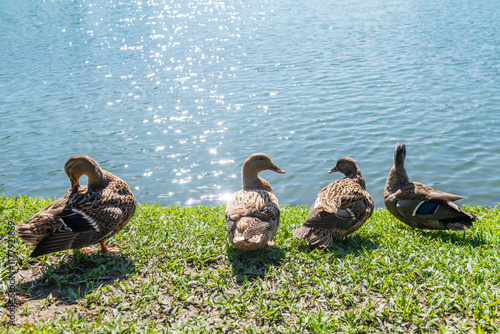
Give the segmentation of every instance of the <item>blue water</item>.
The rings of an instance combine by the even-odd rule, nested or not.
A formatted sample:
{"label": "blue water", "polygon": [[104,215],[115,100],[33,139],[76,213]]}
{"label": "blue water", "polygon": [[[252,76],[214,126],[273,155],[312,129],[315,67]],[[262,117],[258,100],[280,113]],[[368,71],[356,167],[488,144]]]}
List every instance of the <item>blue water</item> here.
{"label": "blue water", "polygon": [[500,202],[500,2],[487,0],[413,0],[317,1],[313,0],[183,1],[127,1],[105,0],[15,1],[1,0],[0,13],[0,182],[3,195],[60,196],[71,185],[62,168],[71,154],[89,154],[104,168],[125,179],[141,202],[178,203],[188,205],[224,202],[228,194],[241,188],[240,171],[244,159],[253,152],[266,151],[277,165],[287,172],[284,176],[268,171],[261,173],[273,186],[281,204],[311,205],[318,191],[341,175],[326,173],[340,156],[350,156],[358,162],[377,207],[383,206],[383,190],[397,140],[407,143],[407,168],[410,178],[441,190],[469,197],[463,203],[494,206]]}

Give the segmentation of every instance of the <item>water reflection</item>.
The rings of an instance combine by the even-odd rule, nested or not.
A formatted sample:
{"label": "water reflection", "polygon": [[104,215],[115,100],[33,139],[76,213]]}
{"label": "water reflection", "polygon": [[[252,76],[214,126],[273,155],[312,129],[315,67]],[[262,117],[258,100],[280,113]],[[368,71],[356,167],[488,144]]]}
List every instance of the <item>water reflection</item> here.
{"label": "water reflection", "polygon": [[0,144],[3,161],[1,183],[5,183],[4,195],[59,196],[69,183],[62,169],[67,157],[77,153],[90,155],[104,167],[128,181],[141,201],[190,204],[224,202],[229,194],[241,188],[240,165],[251,152],[266,151],[287,174],[277,178],[271,171],[262,174],[273,186],[282,204],[310,204],[320,189],[337,177],[325,174],[339,156],[353,156],[361,168],[377,206],[382,205],[382,191],[392,160],[393,145],[399,140],[407,141],[409,172],[417,181],[468,197],[470,203],[493,205],[499,200],[490,190],[500,187],[496,171],[500,157],[498,99],[498,31],[499,23],[484,13],[498,12],[498,4],[470,5],[468,1],[458,4],[439,3],[433,12],[422,2],[383,2],[238,1],[229,3],[220,1],[129,1],[61,0],[27,4],[11,2],[0,13],[0,24],[9,53],[0,54],[0,75],[5,79],[0,95],[2,134]]}

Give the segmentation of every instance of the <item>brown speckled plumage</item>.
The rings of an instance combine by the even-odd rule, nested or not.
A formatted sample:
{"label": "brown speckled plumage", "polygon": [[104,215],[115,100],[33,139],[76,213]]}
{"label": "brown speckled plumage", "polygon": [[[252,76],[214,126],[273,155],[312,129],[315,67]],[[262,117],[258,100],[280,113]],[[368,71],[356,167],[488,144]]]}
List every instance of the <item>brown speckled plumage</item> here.
{"label": "brown speckled plumage", "polygon": [[[51,203],[23,224],[16,226],[16,230],[20,238],[29,243],[36,244],[30,257],[35,257],[54,252],[69,249],[76,249],[100,243],[102,249],[106,249],[104,243],[121,230],[131,219],[135,211],[136,201],[128,185],[123,180],[104,170],[90,157],[82,155],[70,157],[65,166],[65,170],[71,181],[71,188],[63,197]],[[79,178],[83,175],[88,175],[88,186],[79,186]]]}
{"label": "brown speckled plumage", "polygon": [[226,222],[226,228],[229,242],[238,249],[249,251],[265,247],[273,238],[278,228],[280,214],[278,201],[270,184],[265,180],[256,175],[263,170],[272,170],[278,173],[285,173],[272,163],[270,157],[263,153],[257,153],[250,156],[245,162],[242,168],[243,189],[234,193],[227,205],[225,214]]}
{"label": "brown speckled plumage", "polygon": [[453,202],[465,198],[460,196],[439,191],[417,182],[410,182],[404,166],[406,154],[406,148],[404,143],[399,142],[394,151],[394,165],[390,171],[385,188],[384,195],[384,202],[388,210],[398,219],[412,228],[447,230],[462,230],[469,229],[478,218],[474,215],[466,212],[462,210]]}
{"label": "brown speckled plumage", "polygon": [[302,227],[293,231],[293,235],[299,238],[306,240],[309,244],[316,245],[320,247],[328,247],[332,245],[334,241],[341,240],[361,227],[373,213],[374,205],[372,198],[365,188],[365,182],[358,167],[353,159],[347,157],[343,157],[338,160],[334,168],[330,172],[341,171],[345,176],[345,178],[333,182],[319,192],[318,196],[309,213]]}

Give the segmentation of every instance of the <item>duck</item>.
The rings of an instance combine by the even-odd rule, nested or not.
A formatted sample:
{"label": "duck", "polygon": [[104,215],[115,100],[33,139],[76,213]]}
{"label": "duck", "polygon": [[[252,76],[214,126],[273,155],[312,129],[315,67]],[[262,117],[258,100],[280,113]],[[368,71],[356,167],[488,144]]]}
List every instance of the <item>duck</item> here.
{"label": "duck", "polygon": [[346,236],[354,232],[364,225],[373,212],[374,208],[374,202],[371,196],[366,190],[365,181],[358,166],[352,157],[341,157],[337,161],[333,169],[329,170],[328,173],[339,172],[345,175],[344,179],[336,180],[325,187],[319,192],[315,201],[311,207],[310,211],[302,226],[292,232],[295,237],[305,240],[309,244],[324,248],[332,246],[335,241],[345,240]]}
{"label": "duck", "polygon": [[[117,247],[107,247],[106,241],[122,230],[134,215],[136,207],[136,200],[130,188],[125,181],[107,171],[102,169],[96,161],[85,155],[76,155],[69,158],[66,163],[64,169],[70,180],[71,186],[67,193],[44,208],[23,224],[17,225],[15,229],[20,239],[35,246],[30,255],[32,258],[51,253],[71,249],[80,249],[99,243],[101,252],[119,252]],[[79,185],[81,175],[86,175],[88,179],[87,185]],[[89,253],[98,249],[88,248],[83,251]]]}
{"label": "duck", "polygon": [[277,231],[279,225],[280,213],[278,200],[270,184],[258,175],[261,171],[270,170],[282,174],[286,173],[274,164],[266,153],[256,153],[249,156],[244,163],[242,167],[242,189],[232,194],[225,211],[226,229],[229,243],[238,249],[245,251],[252,251],[274,245],[273,238]]}
{"label": "duck", "polygon": [[454,202],[466,198],[464,197],[436,190],[426,185],[416,182],[410,182],[404,166],[406,155],[406,145],[402,142],[398,142],[394,151],[394,164],[389,173],[384,192],[384,203],[389,212],[402,222],[414,229],[441,230],[449,230],[458,231],[470,229],[473,225],[474,221],[479,220],[477,216],[466,212],[459,208]]}

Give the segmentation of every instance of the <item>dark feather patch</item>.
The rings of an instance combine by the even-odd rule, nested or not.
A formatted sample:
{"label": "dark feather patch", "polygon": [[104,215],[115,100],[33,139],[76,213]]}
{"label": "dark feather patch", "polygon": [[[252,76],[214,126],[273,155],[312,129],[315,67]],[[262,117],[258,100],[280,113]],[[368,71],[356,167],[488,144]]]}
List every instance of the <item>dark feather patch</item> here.
{"label": "dark feather patch", "polygon": [[73,241],[71,247],[71,249],[79,249],[85,247],[86,247],[92,243],[92,240],[95,234],[96,233],[92,230],[93,231],[88,231],[83,233],[79,233]]}
{"label": "dark feather patch", "polygon": [[69,228],[75,233],[88,231],[93,229],[88,220],[81,216],[80,214],[75,213],[70,215],[60,217],[64,222],[67,226]]}
{"label": "dark feather patch", "polygon": [[62,225],[54,230],[48,235],[38,243],[30,255],[30,257],[37,257],[46,254],[58,251],[69,249],[76,235],[68,228]]}
{"label": "dark feather patch", "polygon": [[416,212],[417,215],[427,215],[436,213],[439,207],[439,204],[437,204],[429,202],[423,202],[419,207]]}
{"label": "dark feather patch", "polygon": [[469,223],[472,227],[472,222],[476,220],[476,217],[471,217],[464,214],[460,215],[458,215],[455,217],[450,218],[446,219],[440,219],[439,221],[445,224],[456,223],[462,223],[467,224]]}
{"label": "dark feather patch", "polygon": [[304,226],[312,228],[321,228],[330,229],[334,228],[347,230],[348,229],[358,222],[358,221],[351,218],[345,219],[347,218],[339,217],[334,214],[323,212],[321,212],[319,216],[314,220],[307,220],[304,222]]}
{"label": "dark feather patch", "polygon": [[71,249],[80,248],[89,244],[90,243],[95,232],[93,230],[80,233],[76,233],[72,231],[68,228],[63,225],[54,230],[48,235],[38,243],[30,255],[30,257],[37,257],[42,255],[64,250]]}

